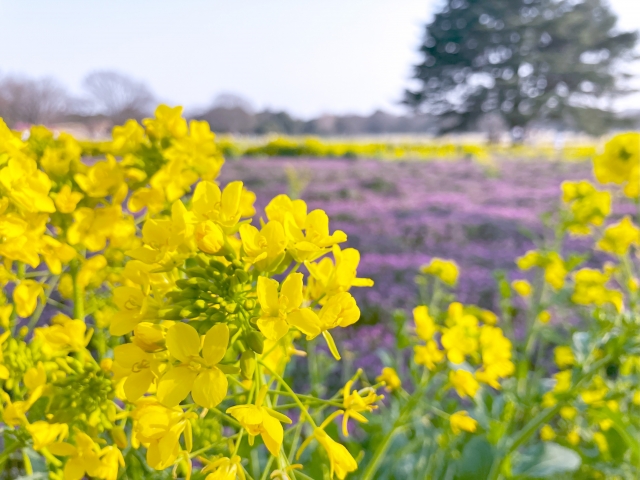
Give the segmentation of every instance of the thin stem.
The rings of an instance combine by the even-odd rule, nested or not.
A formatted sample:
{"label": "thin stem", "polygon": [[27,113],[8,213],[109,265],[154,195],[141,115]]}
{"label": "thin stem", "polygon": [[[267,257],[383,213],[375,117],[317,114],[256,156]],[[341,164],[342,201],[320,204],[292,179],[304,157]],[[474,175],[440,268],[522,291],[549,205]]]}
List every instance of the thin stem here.
{"label": "thin stem", "polygon": [[293,399],[301,411],[307,418],[312,426],[315,428],[318,428],[313,418],[309,413],[298,397],[298,396],[278,374],[267,365],[262,362],[263,361],[258,361],[259,364],[266,368],[275,379],[279,381],[284,388],[290,393]]}
{"label": "thin stem", "polygon": [[85,320],[84,303],[84,289],[79,283],[79,279],[80,265],[79,260],[75,259],[70,262],[70,272],[72,277],[73,287],[74,311],[74,319]]}

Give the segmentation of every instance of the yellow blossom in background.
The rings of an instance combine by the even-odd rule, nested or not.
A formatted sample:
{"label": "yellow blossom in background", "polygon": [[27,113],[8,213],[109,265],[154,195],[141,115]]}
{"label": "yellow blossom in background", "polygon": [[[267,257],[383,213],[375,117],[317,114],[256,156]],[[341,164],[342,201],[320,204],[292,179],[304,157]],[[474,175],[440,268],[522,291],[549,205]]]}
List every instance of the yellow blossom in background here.
{"label": "yellow blossom in background", "polygon": [[640,238],[640,229],[634,225],[630,217],[626,215],[621,221],[616,224],[607,227],[601,240],[597,243],[597,247],[602,250],[617,255],[625,255],[628,251],[631,245],[638,245]]}
{"label": "yellow blossom in background", "polygon": [[416,326],[416,334],[423,340],[427,342],[432,339],[437,330],[437,327],[433,318],[429,315],[428,306],[420,306],[413,309],[413,315]]}
{"label": "yellow blossom in background", "polygon": [[385,382],[385,389],[389,392],[395,391],[400,389],[402,385],[401,380],[396,371],[396,370],[390,367],[384,367],[380,375],[376,379],[377,382]]}
{"label": "yellow blossom in background", "polygon": [[593,185],[586,181],[571,182],[566,181],[561,184],[563,195],[563,201],[568,204],[572,217],[569,221],[568,228],[571,233],[576,234],[589,234],[591,230],[590,226],[599,226],[603,224],[604,220],[611,212],[611,193],[604,191],[598,191]]}
{"label": "yellow blossom in background", "polygon": [[544,280],[556,290],[564,287],[565,278],[568,273],[564,261],[557,252],[549,252],[529,251],[523,256],[518,258],[516,261],[518,268],[522,270],[528,270],[534,267],[542,268],[544,271]]}
{"label": "yellow blossom in background", "polygon": [[44,292],[43,285],[34,280],[27,279],[20,282],[13,292],[13,297],[16,307],[16,311],[19,316],[25,318],[30,316],[35,310],[37,306],[37,301],[39,297],[43,303],[44,301]]}
{"label": "yellow blossom in background", "polygon": [[574,302],[580,305],[594,305],[601,306],[608,303],[613,304],[618,312],[622,311],[623,307],[623,296],[622,292],[616,290],[605,288],[610,279],[610,275],[606,271],[602,272],[592,269],[585,268],[574,272],[573,277],[575,284],[575,288],[571,298]]}
{"label": "yellow blossom in background", "polygon": [[575,364],[575,358],[572,351],[571,347],[567,346],[559,346],[554,349],[554,360],[559,369],[564,369],[571,366]]}
{"label": "yellow blossom in background", "polygon": [[414,346],[414,360],[416,364],[422,365],[426,366],[429,370],[434,370],[437,364],[443,361],[445,357],[445,351],[440,350],[436,342],[431,340],[424,345]]}
{"label": "yellow blossom in background", "polygon": [[342,427],[342,431],[346,438],[349,436],[348,429],[348,419],[352,418],[361,423],[368,423],[368,419],[361,412],[371,412],[379,407],[373,404],[383,399],[384,395],[377,395],[375,391],[371,387],[365,390],[364,397],[358,390],[350,390],[354,382],[350,380],[345,385],[343,392],[343,407],[344,409]]}
{"label": "yellow blossom in background", "polygon": [[532,292],[532,287],[530,283],[525,280],[516,280],[511,283],[512,288],[521,296],[526,298],[530,296]]}
{"label": "yellow blossom in background", "polygon": [[431,275],[439,279],[448,286],[455,286],[457,282],[459,274],[459,270],[458,266],[454,261],[441,259],[442,258],[434,258],[426,265],[421,267],[420,272]]}
{"label": "yellow blossom in background", "polygon": [[556,434],[552,427],[548,425],[544,425],[541,429],[540,432],[540,436],[541,440],[546,441],[551,441],[555,439],[556,435]]}
{"label": "yellow blossom in background", "polygon": [[72,191],[69,185],[64,185],[57,194],[54,200],[56,207],[59,212],[68,214],[73,213],[77,205],[84,196],[81,192],[76,192]]}
{"label": "yellow blossom in background", "polygon": [[457,435],[464,431],[474,433],[477,429],[478,423],[476,420],[469,416],[467,411],[462,410],[451,415],[449,419],[451,429],[453,433]]}
{"label": "yellow blossom in background", "polygon": [[449,373],[449,381],[461,398],[472,397],[473,399],[479,388],[479,384],[472,374],[466,370],[458,369]]}
{"label": "yellow blossom in background", "polygon": [[636,198],[638,194],[638,186],[640,170],[637,168],[640,164],[640,133],[623,133],[615,136],[607,142],[603,153],[594,158],[594,173],[597,180],[601,183],[606,183],[625,184],[624,192],[628,197]]}

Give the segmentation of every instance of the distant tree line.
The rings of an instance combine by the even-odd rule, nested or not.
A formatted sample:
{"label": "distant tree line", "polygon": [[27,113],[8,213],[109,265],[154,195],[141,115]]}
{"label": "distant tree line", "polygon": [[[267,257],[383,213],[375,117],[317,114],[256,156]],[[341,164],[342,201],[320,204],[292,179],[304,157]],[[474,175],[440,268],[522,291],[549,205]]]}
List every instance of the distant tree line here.
{"label": "distant tree line", "polygon": [[[10,126],[19,128],[26,125],[37,124],[53,125],[63,123],[77,123],[90,127],[107,122],[111,126],[121,124],[130,118],[140,119],[151,114],[158,100],[145,84],[120,73],[109,71],[98,71],[90,74],[83,80],[81,96],[72,96],[65,87],[53,78],[36,79],[15,75],[0,76],[0,115]],[[424,114],[400,116],[378,111],[368,116],[352,115],[325,115],[309,120],[295,118],[287,112],[268,109],[256,112],[248,101],[237,95],[227,93],[217,96],[210,106],[187,115],[193,118],[208,121],[214,131],[221,133],[243,134],[247,135],[273,133],[287,134],[340,135],[391,133],[432,133],[436,130],[432,117]]]}

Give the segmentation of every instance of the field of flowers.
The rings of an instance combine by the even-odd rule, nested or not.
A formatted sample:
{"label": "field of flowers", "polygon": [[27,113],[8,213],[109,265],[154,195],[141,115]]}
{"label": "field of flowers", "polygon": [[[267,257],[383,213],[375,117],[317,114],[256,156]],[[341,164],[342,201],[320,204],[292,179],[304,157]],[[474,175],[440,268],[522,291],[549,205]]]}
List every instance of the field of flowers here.
{"label": "field of flowers", "polygon": [[0,478],[79,480],[85,478],[246,480],[431,478],[436,479],[614,478],[635,479],[640,475],[640,272],[637,262],[640,232],[635,219],[640,197],[640,134],[619,134],[582,162],[475,154],[430,161],[385,162],[364,159],[258,158],[223,159],[223,149],[205,122],[185,122],[181,108],[159,106],[154,117],[114,128],[110,142],[91,144],[35,126],[24,136],[0,124],[0,406]]}

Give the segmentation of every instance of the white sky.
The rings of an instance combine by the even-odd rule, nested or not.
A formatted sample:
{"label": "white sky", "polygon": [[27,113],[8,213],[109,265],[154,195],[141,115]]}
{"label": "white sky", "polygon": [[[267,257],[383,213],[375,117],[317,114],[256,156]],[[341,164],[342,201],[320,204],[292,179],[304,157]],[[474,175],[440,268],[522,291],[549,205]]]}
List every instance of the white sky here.
{"label": "white sky", "polygon": [[[0,74],[21,73],[33,76],[54,76],[78,94],[82,78],[92,70],[115,69],[146,82],[163,101],[188,107],[205,106],[220,92],[234,92],[250,100],[255,107],[283,108],[301,117],[309,117],[323,113],[369,113],[377,108],[400,111],[397,103],[411,76],[411,67],[419,58],[416,51],[422,36],[423,26],[439,0],[56,0],[0,0]],[[640,0],[612,0],[624,28],[640,28]],[[636,96],[631,105],[640,108],[640,96]]]}

